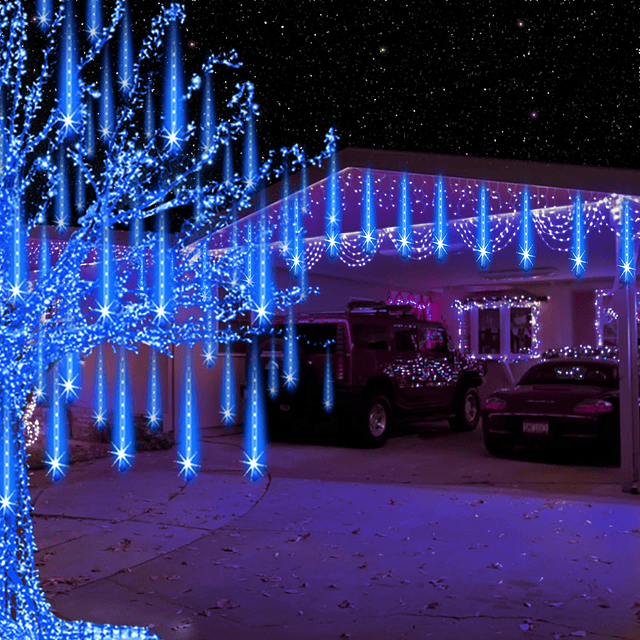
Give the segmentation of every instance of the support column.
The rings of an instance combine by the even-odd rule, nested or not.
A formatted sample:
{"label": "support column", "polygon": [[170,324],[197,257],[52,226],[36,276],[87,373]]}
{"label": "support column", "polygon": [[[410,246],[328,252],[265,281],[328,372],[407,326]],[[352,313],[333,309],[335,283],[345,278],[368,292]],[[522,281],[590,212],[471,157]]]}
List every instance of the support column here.
{"label": "support column", "polygon": [[621,476],[622,492],[638,493],[640,486],[640,422],[638,402],[638,352],[636,312],[636,284],[634,279],[628,286],[616,281],[615,297],[618,316],[618,330],[620,405]]}

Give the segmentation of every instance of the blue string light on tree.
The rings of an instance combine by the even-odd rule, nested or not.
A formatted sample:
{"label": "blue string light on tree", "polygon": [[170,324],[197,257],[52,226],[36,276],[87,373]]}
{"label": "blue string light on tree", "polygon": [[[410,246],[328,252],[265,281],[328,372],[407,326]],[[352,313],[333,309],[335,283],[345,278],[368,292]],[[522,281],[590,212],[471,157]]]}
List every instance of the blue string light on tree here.
{"label": "blue string light on tree", "polygon": [[256,298],[253,310],[255,314],[255,320],[260,328],[264,328],[268,326],[271,321],[273,313],[273,285],[271,255],[270,240],[270,230],[268,226],[266,213],[263,208],[260,215],[259,226],[258,263]]}
{"label": "blue string light on tree", "polygon": [[168,41],[166,51],[165,86],[163,120],[163,136],[166,141],[166,148],[175,155],[183,148],[186,134],[186,121],[185,112],[181,103],[184,92],[182,73],[182,59],[180,51],[180,44],[178,22],[178,18],[174,18],[170,23],[168,30]]}
{"label": "blue string light on tree", "polygon": [[81,385],[81,373],[78,353],[73,352],[69,352],[65,355],[63,368],[64,374],[60,381],[61,393],[67,403],[71,403],[77,399]]}
{"label": "blue string light on tree", "polygon": [[331,346],[328,344],[326,348],[324,373],[323,392],[323,408],[326,413],[331,413],[334,406],[334,385],[331,361]]}
{"label": "blue string light on tree", "polygon": [[217,359],[218,351],[218,342],[216,338],[218,326],[218,321],[214,309],[214,305],[218,298],[218,287],[212,287],[210,269],[210,261],[207,236],[204,240],[201,246],[201,267],[202,289],[202,296],[204,304],[204,313],[206,330],[206,334],[202,344],[202,355],[205,365],[209,368],[213,367]]}
{"label": "blue string light on tree", "polygon": [[121,471],[127,470],[132,464],[135,452],[135,444],[133,428],[131,405],[131,394],[127,364],[126,349],[121,345],[118,349],[118,363],[115,398],[116,406],[114,413],[114,422],[111,437],[113,464]]}
{"label": "blue string light on tree", "polygon": [[447,255],[449,246],[448,227],[446,208],[446,193],[443,176],[438,176],[436,181],[435,204],[435,221],[432,242],[433,252],[439,261],[443,261]]}
{"label": "blue string light on tree", "polygon": [[192,481],[197,475],[197,470],[201,465],[201,450],[197,406],[196,386],[193,374],[193,361],[192,348],[188,345],[186,348],[180,421],[179,426],[178,451],[178,458],[177,463],[180,469],[179,475],[184,474],[185,480]]}
{"label": "blue string light on tree", "polygon": [[79,98],[80,94],[78,78],[78,56],[75,29],[73,20],[74,12],[72,0],[65,0],[65,13],[61,44],[61,60],[58,93],[58,100],[59,120],[63,134],[68,137],[78,132],[78,128],[81,121],[80,102]]}
{"label": "blue string light on tree", "polygon": [[104,144],[107,144],[114,130],[114,101],[113,90],[112,69],[108,44],[103,47],[102,54],[103,61],[102,65],[101,82],[101,88],[98,109],[98,122],[100,137]]}
{"label": "blue string light on tree", "polygon": [[26,242],[26,237],[21,204],[19,200],[13,200],[8,203],[12,209],[11,226],[11,247],[9,251],[9,267],[11,275],[11,282],[9,286],[9,301],[14,305],[18,305],[26,294],[28,287],[26,275],[26,264],[25,260]]}
{"label": "blue string light on tree", "polygon": [[151,347],[150,354],[149,373],[147,395],[147,412],[146,416],[148,426],[153,430],[159,429],[162,423],[162,398],[158,359],[156,350]]}
{"label": "blue string light on tree", "polygon": [[634,281],[636,276],[636,264],[634,235],[632,224],[633,224],[629,200],[623,197],[620,225],[619,258],[619,276],[620,280],[623,284],[627,285]]}
{"label": "blue string light on tree", "polygon": [[0,512],[3,516],[7,515],[7,511],[12,512],[17,504],[15,493],[16,489],[15,476],[15,445],[9,411],[3,407],[2,412],[2,450],[3,456],[2,473],[3,477],[2,488],[2,496],[0,496]]}
{"label": "blue string light on tree", "polygon": [[290,195],[290,185],[289,168],[287,163],[282,176],[281,187],[281,200],[279,221],[280,233],[280,252],[283,258],[287,259],[291,250],[291,228]]}
{"label": "blue string light on tree", "polygon": [[325,222],[325,247],[328,256],[332,259],[338,255],[341,242],[341,230],[342,220],[340,186],[340,177],[338,171],[337,153],[333,153],[329,160],[329,165],[327,183]]}
{"label": "blue string light on tree", "polygon": [[124,0],[123,5],[123,13],[119,26],[120,34],[119,32],[120,40],[118,74],[118,85],[123,95],[128,97],[132,89],[133,75],[133,55],[132,38],[130,16],[128,1]]}
{"label": "blue string light on tree", "polygon": [[46,31],[51,25],[53,18],[53,11],[52,0],[37,0],[37,11],[36,20],[41,30]]}
{"label": "blue string light on tree", "polygon": [[249,299],[248,302],[251,307],[253,304],[253,293],[255,286],[255,257],[253,235],[253,226],[250,220],[245,223],[244,247],[245,253],[245,267],[244,282],[245,290]]}
{"label": "blue string light on tree", "polygon": [[377,242],[376,215],[375,208],[375,195],[371,169],[364,172],[363,185],[363,192],[361,218],[362,219],[361,234],[361,239],[362,247],[365,253],[369,254],[376,250]]}
{"label": "blue string light on tree", "polygon": [[478,202],[478,213],[477,228],[475,252],[476,252],[476,259],[479,266],[484,269],[489,265],[491,258],[492,250],[489,206],[487,199],[487,187],[483,184],[479,187]]}
{"label": "blue string light on tree", "polygon": [[268,368],[268,374],[267,387],[270,398],[275,399],[279,393],[279,370],[276,352],[276,339],[275,332],[272,332],[270,338],[270,346]]}
{"label": "blue string light on tree", "polygon": [[171,249],[169,245],[168,226],[166,211],[162,211],[158,214],[157,227],[157,234],[155,264],[155,284],[154,288],[155,308],[155,321],[161,326],[169,323],[173,308],[172,299],[173,262]]}
{"label": "blue string light on tree", "polygon": [[102,5],[101,0],[88,0],[87,7],[86,34],[89,41],[92,44],[96,43],[99,39],[102,29]]}
{"label": "blue string light on tree", "polygon": [[232,426],[235,422],[237,411],[235,381],[235,375],[233,366],[231,342],[225,344],[223,359],[223,368],[221,398],[221,409],[222,421],[225,426]]}
{"label": "blue string light on tree", "polygon": [[[12,453],[15,484],[2,487],[4,542],[0,547],[0,575],[7,607],[0,607],[0,635],[9,639],[68,640],[82,638],[106,640],[158,640],[148,629],[66,620],[55,615],[40,584],[37,571],[23,425],[24,407],[33,405],[34,390],[41,372],[52,369],[45,464],[48,476],[60,480],[68,463],[65,386],[79,384],[65,371],[67,354],[87,353],[109,342],[121,350],[114,402],[112,438],[114,464],[123,470],[129,467],[134,453],[134,439],[126,434],[129,411],[124,349],[143,344],[167,354],[172,345],[195,344],[205,338],[207,328],[198,313],[176,315],[176,309],[203,308],[203,298],[194,269],[198,241],[210,231],[222,229],[250,197],[245,181],[233,173],[227,185],[205,174],[197,191],[194,178],[208,160],[192,150],[179,156],[171,139],[187,138],[190,128],[171,128],[172,109],[164,110],[163,130],[154,130],[150,97],[163,86],[154,86],[163,42],[185,14],[177,3],[164,7],[151,23],[133,67],[131,96],[114,95],[111,81],[102,83],[103,52],[116,37],[124,4],[117,0],[110,23],[97,34],[98,21],[88,14],[90,45],[76,51],[71,0],[59,0],[54,18],[49,3],[38,4],[43,26],[56,25],[33,37],[29,6],[22,0],[3,0],[0,6],[0,74],[6,109],[0,139],[1,199],[0,250],[0,310],[5,321],[0,324],[2,430],[10,430],[3,444]],[[173,304],[170,320],[160,320],[168,310],[158,299],[159,271],[145,281],[141,258],[155,249],[154,266],[158,268],[161,239],[118,247],[110,300],[114,302],[110,322],[101,322],[96,307],[102,303],[99,278],[102,249],[102,212],[108,212],[108,226],[137,234],[141,227],[132,220],[157,218],[190,208],[200,195],[203,215],[178,224],[171,247],[166,240],[164,249],[177,257],[176,278],[165,268],[165,302]],[[38,243],[34,225],[44,224],[47,213],[62,232],[73,224],[74,232],[49,243],[43,230],[41,250],[52,255],[50,269],[39,268],[38,278],[30,278],[28,294],[10,305],[6,289],[15,283],[11,268],[13,199],[18,193],[22,199],[32,266]],[[243,261],[223,256],[212,268],[212,285],[225,288],[226,298],[212,301],[213,310],[228,324],[247,310],[244,292],[230,282],[231,267],[240,269]],[[251,83],[238,84],[212,142],[214,148],[243,133],[249,113],[257,112]],[[109,130],[100,145],[95,144],[91,105],[100,94],[112,97],[113,115],[106,124]],[[194,75],[187,91],[175,91],[176,114],[187,118],[199,85],[200,74]],[[240,67],[234,52],[220,56],[209,56],[202,69],[211,74],[215,66]],[[240,324],[223,335],[229,341],[243,339],[253,329]],[[259,175],[271,178],[280,174],[270,155]],[[278,292],[278,309],[299,301],[299,295]],[[71,178],[81,176],[88,186],[84,194],[70,191]],[[329,140],[324,151],[309,162],[318,163],[336,148]],[[71,218],[73,199],[84,202],[81,216]],[[166,73],[170,93],[172,80],[181,84],[181,73]]]}
{"label": "blue string light on tree", "polygon": [[65,475],[68,464],[68,441],[66,408],[59,381],[59,364],[55,363],[52,370],[52,391],[48,417],[48,424],[46,432],[45,454],[45,465],[47,469],[47,475],[51,475],[54,481],[60,480]]}
{"label": "blue string light on tree", "polygon": [[411,213],[410,190],[409,179],[407,174],[403,172],[400,182],[400,193],[398,207],[398,234],[396,244],[399,254],[405,259],[411,256],[413,245],[413,235],[411,225]]}
{"label": "blue string light on tree", "polygon": [[55,223],[59,233],[63,233],[66,231],[70,221],[70,213],[69,190],[68,179],[66,167],[66,150],[64,146],[60,146],[58,154],[57,192],[55,206]]}
{"label": "blue string light on tree", "polygon": [[101,430],[106,426],[108,418],[108,411],[107,388],[105,363],[104,354],[104,347],[102,344],[98,346],[95,374],[94,391],[94,412],[93,416],[96,427]]}
{"label": "blue string light on tree", "polygon": [[283,385],[290,393],[297,387],[299,380],[299,358],[296,325],[292,308],[289,306],[284,340]]}
{"label": "blue string light on tree", "polygon": [[584,274],[587,265],[586,240],[583,216],[583,207],[581,193],[576,193],[574,198],[573,209],[572,243],[571,254],[572,270],[578,279]]}
{"label": "blue string light on tree", "polygon": [[95,107],[93,99],[87,101],[85,108],[86,114],[83,141],[85,154],[87,159],[90,160],[95,156],[96,150]]}
{"label": "blue string light on tree", "polygon": [[519,260],[522,270],[526,272],[532,268],[534,261],[534,252],[532,224],[531,218],[529,189],[526,187],[522,189],[521,198],[521,214],[520,231]]}
{"label": "blue string light on tree", "polygon": [[264,397],[264,383],[262,377],[262,368],[259,345],[259,336],[253,335],[249,347],[249,354],[247,372],[247,391],[244,418],[244,450],[245,456],[243,461],[246,467],[246,472],[252,480],[256,480],[263,474],[266,467],[266,415]]}

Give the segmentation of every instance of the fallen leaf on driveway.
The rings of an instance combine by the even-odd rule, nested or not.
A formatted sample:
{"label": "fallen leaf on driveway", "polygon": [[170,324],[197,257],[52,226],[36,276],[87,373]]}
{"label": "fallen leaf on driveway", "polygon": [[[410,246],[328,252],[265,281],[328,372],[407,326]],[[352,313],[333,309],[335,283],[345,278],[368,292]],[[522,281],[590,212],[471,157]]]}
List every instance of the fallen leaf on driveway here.
{"label": "fallen leaf on driveway", "polygon": [[545,600],[545,604],[552,607],[559,607],[563,605],[563,602],[546,602]]}
{"label": "fallen leaf on driveway", "polygon": [[358,528],[352,531],[351,533],[355,535],[355,534],[359,534],[361,530],[361,529],[359,526]]}
{"label": "fallen leaf on driveway", "polygon": [[487,565],[487,568],[502,569],[503,567],[503,565],[501,563],[497,562],[493,562],[489,565]]}
{"label": "fallen leaf on driveway", "polygon": [[423,607],[423,610],[431,609],[435,609],[440,604],[437,602],[431,602],[429,603]]}
{"label": "fallen leaf on driveway", "polygon": [[355,608],[355,605],[347,600],[345,600],[337,605],[340,608]]}
{"label": "fallen leaf on driveway", "polygon": [[226,598],[217,601],[216,606],[215,606],[211,608],[218,609],[232,609],[237,608],[241,605],[237,604],[233,604],[230,599]]}
{"label": "fallen leaf on driveway", "polygon": [[171,630],[177,630],[190,628],[192,625],[192,620],[190,619],[186,619],[179,622],[171,628],[173,629]]}
{"label": "fallen leaf on driveway", "polygon": [[239,551],[232,547],[223,547],[222,550],[223,551],[225,552],[236,553]]}
{"label": "fallen leaf on driveway", "polygon": [[578,630],[571,633],[570,635],[576,637],[586,637],[586,631],[582,630]]}
{"label": "fallen leaf on driveway", "polygon": [[307,533],[301,535],[296,538],[295,541],[296,543],[307,539],[311,534],[311,532],[307,532]]}

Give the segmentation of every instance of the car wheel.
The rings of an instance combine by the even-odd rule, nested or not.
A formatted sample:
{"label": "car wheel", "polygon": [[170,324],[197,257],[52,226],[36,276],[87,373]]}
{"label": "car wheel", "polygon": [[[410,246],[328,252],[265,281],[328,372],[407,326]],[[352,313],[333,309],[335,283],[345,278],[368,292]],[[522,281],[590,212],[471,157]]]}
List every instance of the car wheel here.
{"label": "car wheel", "polygon": [[504,456],[508,455],[513,452],[513,446],[509,443],[503,441],[499,441],[489,438],[485,437],[484,441],[485,447],[491,455],[500,456]]}
{"label": "car wheel", "polygon": [[391,408],[390,404],[386,397],[382,395],[371,395],[365,403],[365,409],[363,419],[361,423],[360,445],[371,448],[383,446],[387,439],[392,417]]}
{"label": "car wheel", "polygon": [[457,408],[458,412],[454,418],[450,419],[450,426],[453,431],[461,432],[474,430],[478,426],[480,415],[480,403],[478,394],[475,388],[468,388],[463,395],[461,405]]}

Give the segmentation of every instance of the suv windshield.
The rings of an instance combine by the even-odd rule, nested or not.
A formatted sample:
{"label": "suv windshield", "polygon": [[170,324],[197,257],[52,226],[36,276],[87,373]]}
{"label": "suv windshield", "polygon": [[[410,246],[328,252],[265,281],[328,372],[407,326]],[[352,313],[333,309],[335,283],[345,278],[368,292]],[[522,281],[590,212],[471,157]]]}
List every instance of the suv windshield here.
{"label": "suv windshield", "polygon": [[447,344],[444,330],[440,327],[422,326],[417,327],[399,328],[394,328],[395,338],[395,347],[397,351],[420,352],[430,351],[447,352]]}
{"label": "suv windshield", "polygon": [[617,387],[617,367],[611,363],[597,362],[556,363],[548,362],[534,366],[526,372],[520,380],[519,385],[555,383],[565,383]]}

